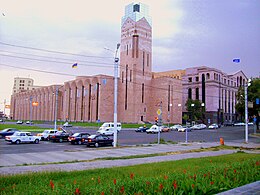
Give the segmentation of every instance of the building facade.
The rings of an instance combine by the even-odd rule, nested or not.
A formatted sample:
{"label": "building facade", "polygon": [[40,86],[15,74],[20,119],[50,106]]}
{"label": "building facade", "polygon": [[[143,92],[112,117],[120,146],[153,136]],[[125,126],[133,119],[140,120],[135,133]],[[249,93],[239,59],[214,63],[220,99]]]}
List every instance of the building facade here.
{"label": "building facade", "polygon": [[[162,122],[181,123],[182,117],[182,109],[177,103],[182,101],[182,84],[180,79],[175,78],[168,76],[157,78],[152,71],[152,25],[148,7],[142,3],[126,5],[125,14],[122,18],[121,33],[120,64],[120,68],[118,82],[118,121],[131,123],[148,122],[154,122],[158,108],[162,109]],[[113,120],[114,88],[114,78],[107,75],[98,75],[96,76],[82,76],[78,77],[74,80],[66,82],[61,86],[53,85],[15,94],[11,96],[11,110],[10,114],[13,119],[25,120],[29,120],[31,115],[32,120],[45,120],[52,121],[57,115],[57,119],[72,121],[84,121],[95,122],[99,120],[102,122]],[[38,102],[37,106],[32,106],[31,102]]]}

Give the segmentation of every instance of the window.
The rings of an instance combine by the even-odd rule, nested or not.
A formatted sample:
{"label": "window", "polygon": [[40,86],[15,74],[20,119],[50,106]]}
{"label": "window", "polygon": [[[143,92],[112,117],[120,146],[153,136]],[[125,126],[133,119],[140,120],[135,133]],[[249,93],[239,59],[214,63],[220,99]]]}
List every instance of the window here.
{"label": "window", "polygon": [[149,54],[147,54],[147,68],[149,65]]}
{"label": "window", "polygon": [[188,99],[192,99],[192,89],[190,87],[188,90]]}
{"label": "window", "polygon": [[142,83],[142,103],[144,103],[144,83]]}
{"label": "window", "polygon": [[127,56],[128,54],[128,44],[127,46]]}
{"label": "window", "polygon": [[207,80],[210,79],[210,74],[208,73],[207,72],[206,77]]}
{"label": "window", "polygon": [[122,71],[122,84],[124,81],[124,71]]}
{"label": "window", "polygon": [[197,81],[199,81],[199,77],[197,75],[196,80]]}
{"label": "window", "polygon": [[199,100],[199,88],[196,88],[196,100]]}
{"label": "window", "polygon": [[136,4],[133,6],[133,12],[140,12],[140,5]]}
{"label": "window", "polygon": [[130,83],[132,80],[132,70],[130,70]]}
{"label": "window", "polygon": [[192,77],[189,77],[188,80],[190,82],[192,82]]}

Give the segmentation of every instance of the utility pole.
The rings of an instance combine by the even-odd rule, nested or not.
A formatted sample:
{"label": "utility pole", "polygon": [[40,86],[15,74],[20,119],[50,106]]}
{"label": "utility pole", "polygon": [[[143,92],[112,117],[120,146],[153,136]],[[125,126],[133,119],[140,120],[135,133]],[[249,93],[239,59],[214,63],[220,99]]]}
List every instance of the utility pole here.
{"label": "utility pole", "polygon": [[120,46],[119,42],[117,45],[117,46],[114,59],[114,132],[113,137],[114,141],[113,143],[113,147],[116,147],[117,145],[117,104],[118,88],[118,66],[119,58],[117,56],[118,50]]}

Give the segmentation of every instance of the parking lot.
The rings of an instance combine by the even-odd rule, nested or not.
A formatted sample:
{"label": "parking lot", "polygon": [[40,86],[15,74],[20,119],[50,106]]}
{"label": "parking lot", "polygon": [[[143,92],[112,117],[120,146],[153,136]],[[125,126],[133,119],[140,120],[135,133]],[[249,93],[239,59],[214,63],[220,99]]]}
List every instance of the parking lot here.
{"label": "parking lot", "polygon": [[[7,143],[4,139],[0,139],[0,154],[30,153],[34,152],[61,151],[95,150],[96,148],[93,147],[87,148],[86,145],[72,145],[68,142],[58,143],[54,143],[50,141],[42,141],[38,144],[21,144],[19,145]],[[220,137],[224,138],[224,141],[243,142],[245,138],[245,127],[241,126],[235,127],[223,127],[219,129],[215,130],[203,129],[205,130],[195,130],[191,132],[188,132],[188,142],[219,142]],[[134,131],[136,129],[122,129],[118,136],[118,142],[119,146],[125,146],[140,145],[144,144],[157,143],[158,135],[154,134],[138,133]],[[186,133],[184,132],[171,131],[169,132],[161,133],[161,138],[166,141],[175,142],[185,142],[186,138]],[[97,130],[78,127],[72,127],[68,130],[74,133],[77,132],[87,132],[91,134],[95,134]],[[249,142],[260,144],[260,138],[249,137]],[[253,133],[253,127],[249,125],[249,133]]]}

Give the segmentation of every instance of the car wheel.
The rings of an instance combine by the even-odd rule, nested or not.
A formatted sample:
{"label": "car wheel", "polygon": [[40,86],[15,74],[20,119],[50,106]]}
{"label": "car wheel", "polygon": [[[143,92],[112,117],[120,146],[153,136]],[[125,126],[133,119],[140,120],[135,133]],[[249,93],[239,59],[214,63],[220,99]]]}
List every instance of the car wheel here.
{"label": "car wheel", "polygon": [[80,141],[78,141],[78,145],[81,145],[83,143]]}
{"label": "car wheel", "polygon": [[63,142],[62,138],[60,138],[59,141],[61,144]]}
{"label": "car wheel", "polygon": [[50,136],[47,136],[46,140],[49,141],[50,140]]}
{"label": "car wheel", "polygon": [[15,142],[16,144],[20,144],[22,142],[20,140],[16,140]]}
{"label": "car wheel", "polygon": [[33,142],[36,144],[38,144],[39,143],[39,139],[37,139]]}
{"label": "car wheel", "polygon": [[97,143],[95,143],[95,147],[99,147],[99,144]]}

